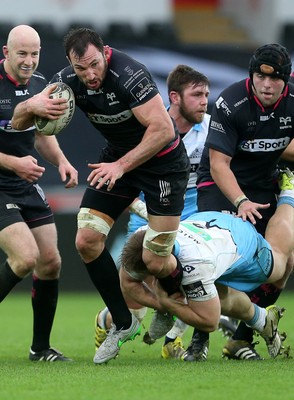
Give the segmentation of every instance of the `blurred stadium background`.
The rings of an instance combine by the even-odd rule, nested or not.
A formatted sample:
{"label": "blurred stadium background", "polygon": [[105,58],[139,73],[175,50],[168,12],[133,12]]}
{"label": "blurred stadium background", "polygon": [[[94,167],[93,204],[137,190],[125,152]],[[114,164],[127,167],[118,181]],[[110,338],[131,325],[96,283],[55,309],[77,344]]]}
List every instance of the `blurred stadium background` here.
{"label": "blurred stadium background", "polygon": [[[211,83],[211,91],[209,109],[220,91],[235,81],[243,79],[247,74],[248,62],[253,50],[261,44],[278,42],[286,46],[292,55],[294,48],[294,8],[291,0],[147,0],[35,0],[8,2],[1,8],[0,21],[0,42],[2,47],[6,42],[7,34],[13,26],[20,24],[28,24],[35,27],[41,36],[42,48],[39,69],[49,81],[53,74],[67,65],[62,43],[64,34],[72,27],[81,26],[92,27],[100,33],[106,44],[127,52],[146,65],[154,76],[166,104],[168,103],[165,81],[170,70],[180,63],[188,64],[207,75]],[[96,161],[105,142],[90,125],[80,111],[76,110],[75,116],[69,126],[58,137],[61,147],[71,161],[79,171],[79,188],[72,190],[65,190],[60,182],[57,169],[41,160],[40,164],[46,166],[46,173],[40,182],[52,207],[56,214],[56,221],[59,233],[59,245],[63,261],[61,284],[63,290],[91,290],[92,286],[74,247],[74,241],[76,229],[76,216],[88,173],[87,163]],[[127,211],[119,220],[109,239],[109,246],[115,258],[126,231]],[[30,287],[29,278],[20,284],[18,290]],[[289,283],[288,288],[294,288],[294,278]]]}

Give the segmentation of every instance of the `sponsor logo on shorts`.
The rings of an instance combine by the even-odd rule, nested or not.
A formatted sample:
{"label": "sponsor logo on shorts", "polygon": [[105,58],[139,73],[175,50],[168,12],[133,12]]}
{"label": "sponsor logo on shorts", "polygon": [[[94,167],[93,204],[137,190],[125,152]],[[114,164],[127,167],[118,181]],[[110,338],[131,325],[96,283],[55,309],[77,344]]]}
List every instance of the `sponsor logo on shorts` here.
{"label": "sponsor logo on shorts", "polygon": [[182,267],[183,271],[187,273],[188,274],[189,274],[195,270],[195,267],[188,265],[186,265]]}
{"label": "sponsor logo on shorts", "polygon": [[6,209],[9,209],[7,210],[12,209],[16,209],[20,210],[20,207],[16,204],[12,203],[8,203],[7,205],[6,203]]}
{"label": "sponsor logo on shorts", "polygon": [[189,299],[193,299],[202,297],[206,295],[207,295],[207,293],[203,286],[202,281],[198,281],[193,283],[185,285],[182,286],[187,298]]}
{"label": "sponsor logo on shorts", "polygon": [[166,206],[170,205],[170,201],[167,197],[171,194],[171,183],[163,180],[159,180],[160,194],[160,204]]}

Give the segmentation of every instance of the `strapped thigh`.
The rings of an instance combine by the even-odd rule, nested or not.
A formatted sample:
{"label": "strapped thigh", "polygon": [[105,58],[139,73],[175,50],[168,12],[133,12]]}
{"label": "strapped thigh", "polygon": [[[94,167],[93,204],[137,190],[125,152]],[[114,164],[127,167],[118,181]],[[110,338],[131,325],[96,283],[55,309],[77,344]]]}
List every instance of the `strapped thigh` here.
{"label": "strapped thigh", "polygon": [[177,234],[177,230],[175,231],[158,232],[152,229],[148,226],[145,236],[144,235],[143,247],[155,254],[163,257],[171,254]]}

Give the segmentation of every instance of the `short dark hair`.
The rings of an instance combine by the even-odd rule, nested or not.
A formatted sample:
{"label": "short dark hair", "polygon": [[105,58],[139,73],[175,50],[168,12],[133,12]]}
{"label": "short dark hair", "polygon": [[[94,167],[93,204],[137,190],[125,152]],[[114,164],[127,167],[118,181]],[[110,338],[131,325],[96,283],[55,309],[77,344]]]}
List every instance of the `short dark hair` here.
{"label": "short dark hair", "polygon": [[191,67],[187,65],[180,64],[175,67],[169,74],[167,80],[168,96],[171,91],[179,92],[177,93],[182,94],[186,86],[192,83],[196,86],[200,84],[207,85],[209,88],[210,83],[207,77],[203,74],[199,72]]}
{"label": "short dark hair", "polygon": [[69,57],[69,54],[72,50],[78,58],[81,58],[85,53],[89,45],[90,44],[94,45],[102,54],[104,50],[104,45],[103,41],[101,37],[97,32],[92,29],[82,27],[84,28],[74,28],[69,31],[64,38],[63,42],[65,50],[67,57]]}

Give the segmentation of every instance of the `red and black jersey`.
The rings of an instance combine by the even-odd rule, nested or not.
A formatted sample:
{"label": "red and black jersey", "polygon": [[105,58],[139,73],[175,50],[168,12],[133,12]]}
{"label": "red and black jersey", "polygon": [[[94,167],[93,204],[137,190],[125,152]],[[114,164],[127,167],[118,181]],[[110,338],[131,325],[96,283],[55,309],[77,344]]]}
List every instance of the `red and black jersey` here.
{"label": "red and black jersey", "polygon": [[208,136],[198,172],[197,185],[213,181],[210,174],[209,153],[209,148],[214,149],[232,157],[230,166],[241,188],[248,188],[269,189],[273,187],[277,164],[282,153],[294,137],[294,85],[289,82],[279,100],[271,107],[265,109],[252,92],[251,81],[247,78],[230,86],[220,94],[213,107]]}
{"label": "red and black jersey", "polygon": [[[140,143],[145,132],[146,128],[137,120],[132,112],[132,108],[142,105],[159,93],[155,82],[145,66],[124,53],[115,49],[111,49],[112,53],[109,62],[106,76],[103,82],[102,87],[97,90],[90,90],[78,79],[71,65],[54,75],[51,82],[62,81],[69,85],[72,89],[75,95],[76,104],[83,112],[95,128],[103,135],[112,151],[119,157],[131,150]],[[169,148],[178,137],[175,133],[175,139],[166,147]]]}
{"label": "red and black jersey", "polygon": [[[11,126],[11,121],[14,109],[17,104],[24,101],[42,91],[45,87],[47,82],[43,75],[36,71],[34,73],[26,85],[20,85],[5,73],[3,62],[1,62],[0,65],[0,152],[18,157],[22,157],[32,154],[34,148],[35,128],[33,126],[25,131],[21,131],[13,130]],[[0,169],[0,189],[18,186],[27,186],[28,182],[22,179],[13,172],[5,169]]]}

